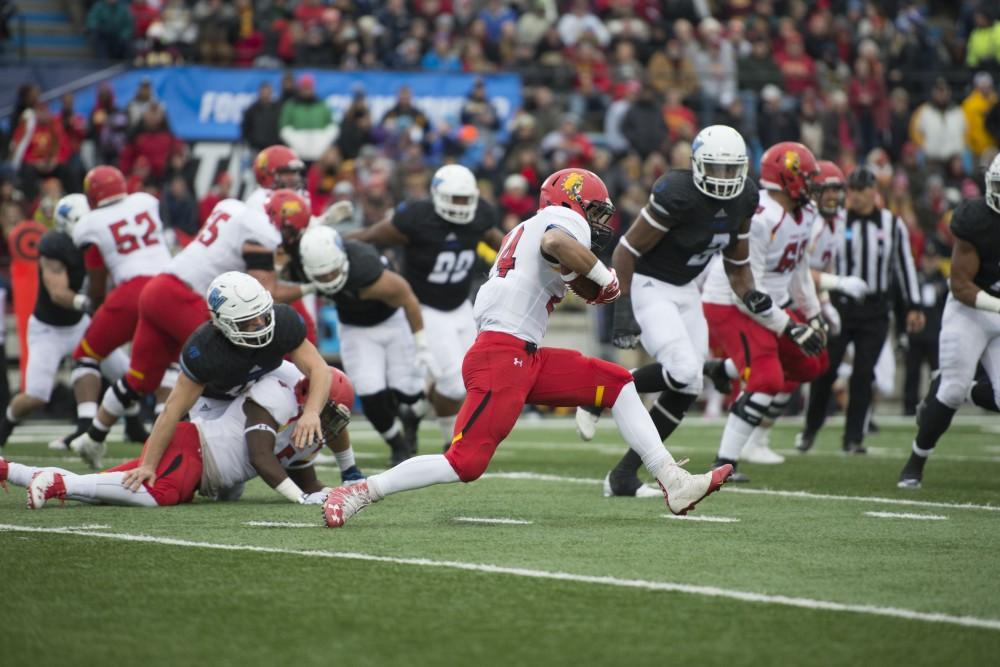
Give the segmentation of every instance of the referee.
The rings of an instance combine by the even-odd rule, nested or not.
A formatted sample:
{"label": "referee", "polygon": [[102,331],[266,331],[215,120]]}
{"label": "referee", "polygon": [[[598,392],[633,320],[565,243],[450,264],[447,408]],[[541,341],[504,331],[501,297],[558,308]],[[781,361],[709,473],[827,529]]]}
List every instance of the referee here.
{"label": "referee", "polygon": [[[887,337],[893,294],[898,295],[906,312],[906,329],[909,334],[919,332],[924,325],[918,281],[905,224],[890,211],[876,205],[876,181],[874,173],[868,167],[858,167],[848,178],[847,215],[842,237],[838,239],[836,266],[838,275],[860,277],[868,284],[868,294],[859,302],[835,291],[831,297],[842,321],[841,333],[829,343],[829,370],[812,383],[804,431],[797,437],[796,448],[804,453],[812,447],[817,433],[824,423],[833,383],[848,345],[854,344],[853,369],[849,384],[849,397],[843,441],[843,451],[853,454],[866,454],[863,444],[866,418],[871,404],[875,365]],[[892,289],[894,279],[899,289]]]}

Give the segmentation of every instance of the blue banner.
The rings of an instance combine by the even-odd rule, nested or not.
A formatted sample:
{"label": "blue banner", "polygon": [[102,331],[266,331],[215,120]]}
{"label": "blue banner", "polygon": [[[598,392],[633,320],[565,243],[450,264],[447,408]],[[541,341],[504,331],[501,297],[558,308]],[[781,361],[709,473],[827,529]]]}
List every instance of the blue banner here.
{"label": "blue banner", "polygon": [[[172,130],[181,139],[189,141],[237,141],[240,137],[240,123],[244,110],[256,100],[258,86],[265,81],[271,82],[277,96],[280,92],[281,70],[233,69],[192,66],[131,70],[105,82],[113,89],[117,103],[123,107],[133,96],[142,78],[149,77],[157,98],[164,103]],[[470,74],[368,71],[364,72],[343,72],[296,68],[295,75],[312,74],[315,78],[317,96],[326,100],[337,118],[351,103],[353,86],[363,86],[373,119],[376,123],[395,102],[399,88],[408,84],[413,94],[413,102],[436,124],[443,122],[457,124],[462,105],[477,77]],[[483,75],[488,96],[494,105],[504,126],[521,103],[521,79],[516,74]],[[86,116],[93,107],[97,86],[89,86],[76,93],[76,110]]]}

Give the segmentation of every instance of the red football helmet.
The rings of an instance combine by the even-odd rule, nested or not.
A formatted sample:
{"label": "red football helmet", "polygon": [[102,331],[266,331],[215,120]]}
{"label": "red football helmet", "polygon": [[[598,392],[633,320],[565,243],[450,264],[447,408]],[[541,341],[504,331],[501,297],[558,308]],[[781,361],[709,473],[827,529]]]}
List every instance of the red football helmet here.
{"label": "red football helmet", "polygon": [[592,230],[592,249],[601,250],[611,238],[613,231],[609,223],[616,209],[611,202],[607,188],[600,177],[588,170],[571,168],[555,172],[546,179],[541,189],[539,203],[540,209],[550,206],[562,206],[574,210],[586,219]]}
{"label": "red football helmet", "polygon": [[127,195],[127,187],[125,178],[120,170],[112,166],[97,166],[90,170],[84,178],[84,190],[89,206],[93,209],[118,201]]}
{"label": "red football helmet", "polygon": [[767,149],[761,159],[760,184],[767,189],[782,191],[799,204],[804,204],[809,201],[811,182],[819,172],[817,161],[811,151],[799,142],[781,142]]}
{"label": "red football helmet", "polygon": [[253,169],[256,180],[259,186],[268,189],[284,188],[295,189],[300,189],[302,185],[302,173],[304,169],[304,164],[293,150],[283,145],[274,145],[260,151],[254,161]]}
{"label": "red football helmet", "polygon": [[819,172],[813,181],[813,198],[821,214],[827,218],[833,218],[844,204],[846,193],[846,179],[841,169],[833,162],[826,160],[818,161]]}
{"label": "red football helmet", "polygon": [[[329,442],[339,434],[348,424],[355,399],[355,393],[351,382],[343,372],[330,366],[331,384],[328,400],[321,411],[320,416],[322,429],[324,438]],[[310,383],[307,376],[295,385],[295,394],[301,410],[307,400]]]}
{"label": "red football helmet", "polygon": [[283,245],[288,250],[294,247],[309,224],[311,217],[309,205],[302,196],[292,190],[280,189],[271,193],[265,202],[264,209],[270,220],[281,233]]}

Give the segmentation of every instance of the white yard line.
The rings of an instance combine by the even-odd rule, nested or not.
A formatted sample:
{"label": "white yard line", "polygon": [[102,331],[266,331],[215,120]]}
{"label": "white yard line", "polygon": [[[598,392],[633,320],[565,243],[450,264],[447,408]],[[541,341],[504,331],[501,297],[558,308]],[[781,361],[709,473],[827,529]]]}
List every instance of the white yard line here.
{"label": "white yard line", "polygon": [[460,522],[488,524],[515,525],[532,525],[532,521],[503,518],[466,517],[455,517],[454,521]]}
{"label": "white yard line", "polygon": [[514,576],[519,577],[693,595],[814,610],[860,614],[1000,631],[1000,619],[956,615],[866,604],[856,604],[789,596],[769,594],[681,583],[578,574],[466,562],[384,556],[363,553],[314,550],[299,550],[261,546],[202,542],[166,537],[124,533],[89,532],[55,527],[50,528],[9,524],[0,524],[0,531],[72,535],[122,541],[224,551],[291,555],[295,556],[386,563]]}
{"label": "white yard line", "polygon": [[671,514],[663,514],[662,517],[669,519],[686,521],[699,522],[724,523],[735,523],[740,521],[740,519],[731,517],[710,516],[688,515],[684,515],[680,516]]}
{"label": "white yard line", "polygon": [[242,525],[254,527],[277,528],[317,528],[323,525],[318,522],[313,523],[295,522],[265,521],[247,521]]}
{"label": "white yard line", "polygon": [[863,514],[875,518],[896,519],[919,520],[946,520],[949,518],[943,515],[929,514],[900,513],[872,511],[868,511]]}

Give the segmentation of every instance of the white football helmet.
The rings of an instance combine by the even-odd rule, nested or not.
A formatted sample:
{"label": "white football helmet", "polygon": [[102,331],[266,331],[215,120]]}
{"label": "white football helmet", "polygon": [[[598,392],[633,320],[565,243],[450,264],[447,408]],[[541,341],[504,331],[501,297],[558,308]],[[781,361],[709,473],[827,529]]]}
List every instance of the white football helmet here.
{"label": "white football helmet", "polygon": [[65,195],[56,204],[54,215],[55,226],[56,230],[72,235],[73,228],[79,219],[91,210],[86,195],[80,193]]}
{"label": "white football helmet", "polygon": [[234,344],[242,347],[259,348],[267,346],[273,339],[275,327],[272,296],[256,279],[249,275],[238,271],[231,271],[219,275],[211,283],[206,294],[206,299],[210,312],[212,323]]}
{"label": "white football helmet", "polygon": [[996,155],[985,174],[985,199],[988,206],[997,213],[1000,213],[1000,155]]}
{"label": "white football helmet", "polygon": [[333,229],[327,226],[312,226],[306,230],[300,240],[299,249],[302,265],[306,276],[326,294],[335,294],[343,288],[349,275],[349,261],[340,235]]}
{"label": "white football helmet", "polygon": [[716,199],[732,199],[740,195],[744,188],[749,166],[746,144],[739,132],[729,126],[715,125],[704,128],[698,133],[692,143],[692,167],[694,184],[703,193]]}
{"label": "white football helmet", "polygon": [[430,188],[431,196],[435,211],[443,218],[449,222],[456,224],[467,224],[471,222],[475,215],[479,197],[479,189],[474,175],[468,168],[457,164],[450,164],[439,168],[433,176]]}

